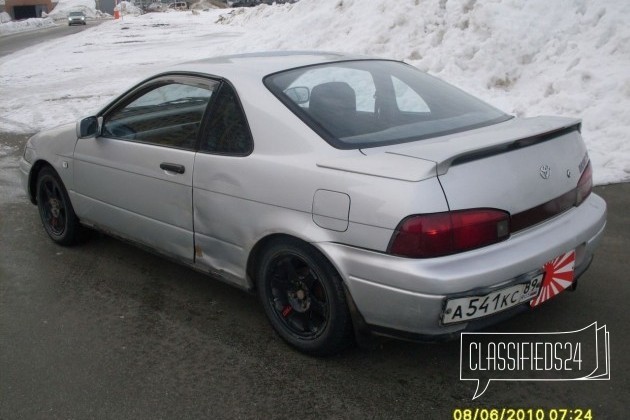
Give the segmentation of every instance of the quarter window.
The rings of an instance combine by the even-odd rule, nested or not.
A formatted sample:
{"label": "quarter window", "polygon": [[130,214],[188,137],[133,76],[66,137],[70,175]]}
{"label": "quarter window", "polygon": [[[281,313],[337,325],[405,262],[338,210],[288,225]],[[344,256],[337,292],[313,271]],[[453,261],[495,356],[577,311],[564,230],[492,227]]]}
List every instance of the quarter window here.
{"label": "quarter window", "polygon": [[253,147],[253,141],[245,115],[239,102],[235,90],[227,83],[223,83],[218,93],[214,104],[211,110],[208,124],[208,128],[201,141],[200,150],[211,153],[234,155],[245,155],[250,153]]}
{"label": "quarter window", "polygon": [[428,105],[426,103],[413,89],[396,77],[391,77],[394,89],[397,106],[399,111],[410,113],[426,113],[430,112]]}
{"label": "quarter window", "polygon": [[103,135],[109,137],[179,148],[194,149],[204,113],[215,88],[217,82],[209,82],[203,85],[169,82],[159,84],[110,114],[106,116],[103,128]]}

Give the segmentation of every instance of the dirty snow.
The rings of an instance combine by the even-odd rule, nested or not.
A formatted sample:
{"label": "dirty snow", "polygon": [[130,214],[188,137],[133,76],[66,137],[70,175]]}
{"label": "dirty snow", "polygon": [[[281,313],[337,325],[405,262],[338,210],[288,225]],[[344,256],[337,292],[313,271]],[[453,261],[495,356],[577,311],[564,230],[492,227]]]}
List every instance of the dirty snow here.
{"label": "dirty snow", "polygon": [[19,177],[19,157],[20,155],[17,147],[9,145],[0,144],[0,202],[5,203],[12,203],[18,201],[18,200],[23,201],[25,193],[21,185]]}
{"label": "dirty snow", "polygon": [[216,55],[259,50],[321,49],[373,55],[401,59],[450,82],[508,112],[522,116],[549,114],[584,118],[583,134],[594,164],[596,184],[630,180],[630,62],[630,2],[626,0],[488,0],[484,1],[408,0],[302,0],[298,3],[242,9],[189,12],[156,13],[110,21],[65,38],[53,40],[0,59],[0,131],[31,132],[76,119],[97,109],[138,80],[174,63]]}
{"label": "dirty snow", "polygon": [[53,10],[46,16],[56,19],[66,19],[70,12],[82,12],[89,18],[96,18],[101,12],[96,10],[96,4],[95,0],[59,0]]}
{"label": "dirty snow", "polygon": [[[136,6],[132,3],[128,1],[120,1],[117,6],[113,9],[116,11],[120,11],[124,14],[127,15],[131,15],[138,16],[142,14],[142,9]],[[124,20],[124,15],[123,18]]]}
{"label": "dirty snow", "polygon": [[0,35],[4,35],[35,30],[50,27],[56,26],[55,22],[50,18],[31,18],[26,20],[14,21],[9,21],[0,23]]}

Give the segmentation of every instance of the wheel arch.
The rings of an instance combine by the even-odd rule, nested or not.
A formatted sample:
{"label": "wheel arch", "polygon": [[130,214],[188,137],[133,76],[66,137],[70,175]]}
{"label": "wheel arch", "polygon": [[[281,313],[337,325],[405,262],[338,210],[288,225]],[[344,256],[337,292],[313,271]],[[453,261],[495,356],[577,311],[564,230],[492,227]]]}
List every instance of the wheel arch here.
{"label": "wheel arch", "polygon": [[328,255],[312,243],[304,239],[297,236],[285,233],[272,233],[258,240],[249,253],[246,266],[246,274],[251,281],[252,289],[256,290],[256,283],[255,278],[256,268],[259,263],[264,250],[271,244],[276,241],[287,240],[291,240],[298,241],[308,246],[321,255],[330,263],[337,273],[343,284],[345,284],[345,280],[336,264],[330,259]]}
{"label": "wheel arch", "polygon": [[53,165],[45,160],[41,159],[35,162],[32,167],[29,173],[28,186],[28,193],[29,199],[33,204],[37,204],[36,191],[38,177],[41,170],[47,167],[51,168],[59,177],[59,175],[53,166]]}
{"label": "wheel arch", "polygon": [[336,271],[337,275],[341,282],[345,296],[349,312],[351,317],[355,340],[362,346],[370,346],[372,333],[363,315],[358,308],[355,302],[347,282],[340,269],[333,259],[325,252],[314,244],[294,235],[283,233],[273,233],[262,238],[252,247],[247,261],[246,272],[252,286],[252,291],[257,291],[255,273],[261,257],[265,248],[277,240],[281,240],[285,239],[292,240],[296,240],[309,246],[321,255],[331,266]]}
{"label": "wheel arch", "polygon": [[[343,346],[349,345],[352,340],[359,343],[364,343],[368,342],[369,330],[362,315],[358,310],[353,298],[344,278],[340,273],[339,269],[329,256],[313,243],[294,235],[282,233],[274,233],[261,238],[251,249],[247,263],[246,271],[248,276],[252,281],[253,286],[252,291],[262,292],[256,286],[258,282],[255,277],[259,265],[265,253],[266,249],[279,241],[289,241],[306,246],[329,264],[329,268],[333,270],[336,274],[337,279],[340,281],[341,293],[344,298],[342,302],[349,317],[349,341]],[[329,355],[328,352],[319,353],[314,351],[314,355]]]}
{"label": "wheel arch", "polygon": [[263,252],[272,242],[283,240],[299,240],[308,243],[302,239],[292,235],[283,233],[274,233],[263,237],[257,241],[251,249],[248,256],[246,266],[246,274],[250,280],[249,282],[252,286],[252,291],[256,290],[256,283],[255,279],[256,275],[256,268],[258,265]]}

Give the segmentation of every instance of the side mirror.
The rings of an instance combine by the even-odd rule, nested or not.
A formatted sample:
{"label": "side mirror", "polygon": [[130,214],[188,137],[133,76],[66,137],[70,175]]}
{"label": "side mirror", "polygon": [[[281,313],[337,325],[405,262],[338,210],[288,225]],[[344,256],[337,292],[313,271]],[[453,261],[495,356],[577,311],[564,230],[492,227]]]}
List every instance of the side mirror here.
{"label": "side mirror", "polygon": [[310,98],[310,91],[308,87],[297,86],[284,90],[284,94],[295,103],[299,105],[303,104],[308,102]]}
{"label": "side mirror", "polygon": [[102,118],[100,117],[90,116],[79,121],[77,125],[77,134],[79,138],[85,138],[98,136],[100,134],[100,130],[102,123]]}

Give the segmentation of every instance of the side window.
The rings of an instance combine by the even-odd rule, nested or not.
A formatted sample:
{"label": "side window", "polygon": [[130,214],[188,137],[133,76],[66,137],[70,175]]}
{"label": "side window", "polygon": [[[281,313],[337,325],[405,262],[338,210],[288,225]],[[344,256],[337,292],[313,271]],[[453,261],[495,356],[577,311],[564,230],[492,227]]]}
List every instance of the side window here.
{"label": "side window", "polygon": [[205,111],[217,82],[209,82],[208,86],[169,82],[155,87],[105,117],[103,128],[103,136],[179,148],[194,149],[200,125]]}
{"label": "side window", "polygon": [[211,110],[207,131],[201,140],[200,151],[220,154],[239,155],[245,155],[250,153],[253,148],[253,142],[247,121],[244,113],[238,101],[236,93],[230,85],[224,83],[217,94],[216,100]]}
{"label": "side window", "polygon": [[430,109],[424,100],[410,87],[392,75],[392,81],[394,88],[398,110],[402,112],[415,113],[429,113]]}

